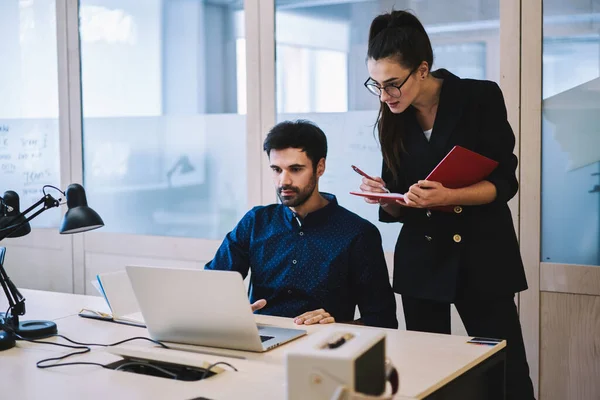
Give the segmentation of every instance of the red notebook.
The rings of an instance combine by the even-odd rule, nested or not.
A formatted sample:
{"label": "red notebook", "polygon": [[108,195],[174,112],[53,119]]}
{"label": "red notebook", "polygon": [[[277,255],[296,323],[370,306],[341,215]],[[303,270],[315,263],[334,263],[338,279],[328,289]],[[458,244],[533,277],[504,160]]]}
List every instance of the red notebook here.
{"label": "red notebook", "polygon": [[[497,167],[498,162],[489,158],[460,146],[454,146],[451,150],[438,164],[426,178],[426,180],[439,182],[445,187],[453,189],[470,186],[483,180]],[[435,207],[434,210],[453,212],[454,206],[446,206],[444,207]]]}
{"label": "red notebook", "polygon": [[[497,166],[498,162],[460,146],[454,146],[451,150],[438,164],[426,178],[426,180],[439,182],[445,187],[453,189],[460,188],[472,185],[486,178]],[[375,199],[390,200],[403,200],[404,194],[392,193],[350,192],[351,194]],[[431,208],[439,211],[454,212],[454,206],[444,206]]]}
{"label": "red notebook", "polygon": [[442,183],[444,187],[455,189],[472,185],[486,178],[497,166],[498,162],[460,146],[454,146],[451,150],[432,171],[427,177],[426,180],[438,182]]}

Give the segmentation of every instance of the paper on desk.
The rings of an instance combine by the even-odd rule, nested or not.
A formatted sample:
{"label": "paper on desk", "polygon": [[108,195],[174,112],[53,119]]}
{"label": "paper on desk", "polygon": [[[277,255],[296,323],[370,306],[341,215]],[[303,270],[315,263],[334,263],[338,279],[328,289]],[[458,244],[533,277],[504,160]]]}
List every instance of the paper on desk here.
{"label": "paper on desk", "polygon": [[117,318],[116,319],[113,315],[113,319],[115,319],[121,321],[137,324],[145,325],[145,322],[141,313],[142,312],[136,312],[130,314],[124,315]]}
{"label": "paper on desk", "polygon": [[99,293],[101,295],[104,297],[105,295],[101,288],[99,283],[97,279],[95,279],[90,282],[91,284]]}
{"label": "paper on desk", "polygon": [[95,282],[92,282],[93,285],[105,299],[111,311],[113,319],[137,323],[144,323],[141,313],[126,271],[119,271],[110,273],[98,274]]}

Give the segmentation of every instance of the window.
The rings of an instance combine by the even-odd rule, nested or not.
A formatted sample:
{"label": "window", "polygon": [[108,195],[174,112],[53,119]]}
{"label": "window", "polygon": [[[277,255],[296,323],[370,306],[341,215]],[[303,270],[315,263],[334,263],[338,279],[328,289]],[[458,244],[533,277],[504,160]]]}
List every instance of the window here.
{"label": "window", "polygon": [[[46,183],[60,187],[59,137],[58,118],[58,92],[56,22],[55,0],[28,1],[6,0],[0,3],[0,53],[2,57],[0,64],[0,181],[2,185],[0,195],[6,190],[13,190],[19,194],[22,211],[43,197],[42,188]],[[58,225],[60,216],[58,208],[44,213],[30,223],[35,227],[53,227]]]}
{"label": "window", "polygon": [[247,208],[246,193],[246,147],[245,102],[237,97],[245,94],[245,74],[239,74],[238,65],[243,65],[245,49],[239,42],[243,28],[243,11],[224,2],[196,1],[80,0],[80,25],[84,130],[84,179],[89,198],[106,223],[104,231],[148,235],[177,236],[219,239],[232,228]]}
{"label": "window", "polygon": [[[363,84],[368,75],[365,63],[369,27],[373,18],[380,13],[406,8],[404,2],[368,1],[305,2],[294,0],[276,0],[276,25],[277,121],[301,118],[311,120],[319,125],[328,136],[329,150],[327,169],[320,182],[320,190],[335,194],[340,204],[375,223],[382,233],[384,248],[388,251],[393,251],[400,227],[399,224],[378,223],[377,207],[367,204],[360,198],[350,195],[350,191],[359,189],[360,177],[351,170],[350,165],[355,164],[370,174],[380,175],[382,162],[380,150],[373,132],[379,106],[377,99],[366,91]],[[411,2],[411,8],[419,17],[430,34],[434,51],[434,69],[446,68],[458,76],[499,81],[499,1],[493,1],[483,8],[477,0],[465,0],[460,7],[452,2],[423,1]]]}
{"label": "window", "polygon": [[600,103],[600,36],[597,29],[600,1],[596,0],[577,8],[566,3],[544,2],[543,81],[542,143],[542,212],[541,261],[545,262],[592,265],[600,265],[600,134],[598,130]]}

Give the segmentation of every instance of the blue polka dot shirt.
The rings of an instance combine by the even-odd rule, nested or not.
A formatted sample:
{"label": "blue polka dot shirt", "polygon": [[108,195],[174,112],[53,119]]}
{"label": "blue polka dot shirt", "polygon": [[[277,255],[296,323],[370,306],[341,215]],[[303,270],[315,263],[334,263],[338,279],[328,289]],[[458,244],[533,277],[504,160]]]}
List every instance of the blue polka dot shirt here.
{"label": "blue polka dot shirt", "polygon": [[333,316],[337,322],[348,322],[354,320],[356,306],[359,307],[361,321],[366,325],[393,328],[397,328],[395,297],[391,288],[378,229],[373,224],[340,206],[333,195],[321,193],[329,202],[326,206],[301,219],[286,206],[279,204],[255,207],[246,214],[231,233],[227,235],[212,261],[206,264],[205,269],[239,271],[245,279],[250,270],[250,302],[266,298],[267,306],[257,312],[263,314],[288,317],[296,317],[305,312],[323,308]]}

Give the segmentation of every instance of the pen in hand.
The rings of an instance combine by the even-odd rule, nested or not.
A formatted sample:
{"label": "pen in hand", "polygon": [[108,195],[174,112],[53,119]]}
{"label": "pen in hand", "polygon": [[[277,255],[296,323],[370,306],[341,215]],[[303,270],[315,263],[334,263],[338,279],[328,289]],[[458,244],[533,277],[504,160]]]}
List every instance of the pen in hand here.
{"label": "pen in hand", "polygon": [[[357,173],[362,176],[373,181],[375,181],[377,182],[374,178],[367,174],[363,171],[354,165],[351,165],[352,169]],[[390,193],[389,189],[388,189],[384,186],[382,186],[382,188],[385,192]]]}

